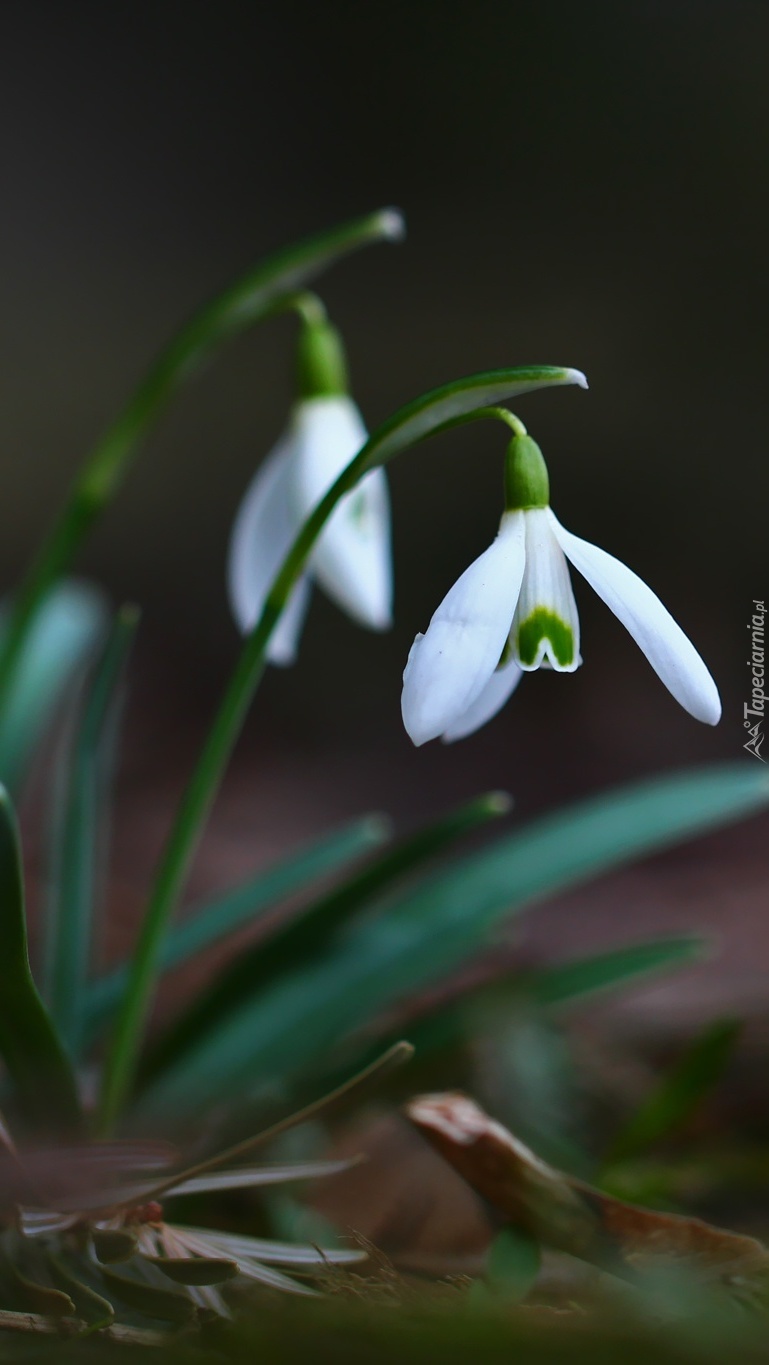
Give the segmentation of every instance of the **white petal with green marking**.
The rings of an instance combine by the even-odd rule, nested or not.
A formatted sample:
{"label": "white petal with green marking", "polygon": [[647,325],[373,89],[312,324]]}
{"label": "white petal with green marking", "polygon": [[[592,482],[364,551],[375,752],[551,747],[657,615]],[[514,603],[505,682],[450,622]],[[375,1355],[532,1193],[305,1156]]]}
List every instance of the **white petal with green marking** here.
{"label": "white petal with green marking", "polygon": [[525,571],[510,636],[513,658],[524,671],[536,670],[544,662],[557,671],[572,672],[579,666],[579,622],[566,559],[552,529],[549,509],[542,508],[525,511]]}

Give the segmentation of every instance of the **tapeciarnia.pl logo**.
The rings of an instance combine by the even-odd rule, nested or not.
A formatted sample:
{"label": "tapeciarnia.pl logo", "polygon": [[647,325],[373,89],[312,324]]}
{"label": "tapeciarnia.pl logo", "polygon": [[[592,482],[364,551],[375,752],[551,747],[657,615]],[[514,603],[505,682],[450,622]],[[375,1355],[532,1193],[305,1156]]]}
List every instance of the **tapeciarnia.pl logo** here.
{"label": "tapeciarnia.pl logo", "polygon": [[746,628],[751,632],[751,656],[747,662],[751,672],[750,684],[751,690],[751,700],[743,705],[743,723],[749,737],[743,748],[765,763],[760,751],[765,736],[762,730],[765,712],[766,695],[764,690],[765,674],[765,648],[764,621],[766,612],[764,601],[753,599],[753,615]]}

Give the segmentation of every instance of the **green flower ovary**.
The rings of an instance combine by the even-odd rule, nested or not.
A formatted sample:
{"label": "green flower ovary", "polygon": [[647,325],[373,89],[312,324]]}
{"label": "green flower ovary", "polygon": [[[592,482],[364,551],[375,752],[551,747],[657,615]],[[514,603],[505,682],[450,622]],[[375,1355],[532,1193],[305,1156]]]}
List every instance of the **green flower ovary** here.
{"label": "green flower ovary", "polygon": [[562,668],[567,668],[574,662],[575,652],[574,634],[570,626],[552,611],[544,607],[537,607],[526,619],[517,625],[517,652],[518,658],[523,666],[532,666],[536,659],[541,642],[546,642],[546,650]]}
{"label": "green flower ovary", "polygon": [[527,434],[515,434],[508,446],[505,465],[505,507],[508,512],[541,508],[549,506],[549,478],[546,464],[539,445]]}
{"label": "green flower ovary", "polygon": [[297,349],[297,389],[300,399],[306,400],[321,397],[336,396],[348,393],[348,382],[345,352],[340,333],[326,318],[303,322]]}

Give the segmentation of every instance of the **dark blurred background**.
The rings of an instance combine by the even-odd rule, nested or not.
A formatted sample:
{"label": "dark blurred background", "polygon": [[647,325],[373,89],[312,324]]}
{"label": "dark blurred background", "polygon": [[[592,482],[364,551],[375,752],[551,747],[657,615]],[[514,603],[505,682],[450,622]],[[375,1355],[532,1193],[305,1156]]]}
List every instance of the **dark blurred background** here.
{"label": "dark blurred background", "polygon": [[[198,880],[222,881],[300,836],[365,806],[387,807],[407,824],[483,787],[512,788],[522,814],[662,767],[740,756],[747,681],[745,631],[753,599],[768,595],[764,523],[769,481],[765,452],[769,94],[769,6],[759,0],[624,0],[345,3],[52,3],[8,1],[0,13],[2,360],[0,367],[0,568],[12,584],[80,460],[178,322],[271,248],[385,203],[404,208],[410,231],[404,246],[372,248],[336,267],[319,286],[351,349],[355,393],[371,426],[423,389],[476,369],[540,361],[584,368],[592,388],[526,397],[518,409],[549,457],[555,510],[568,527],[620,555],[656,588],[707,659],[723,692],[725,718],[717,731],[700,726],[675,705],[617,621],[578,583],[585,665],[574,677],[535,674],[496,723],[458,747],[414,751],[399,725],[400,674],[411,641],[458,573],[491,539],[498,517],[502,442],[496,429],[465,429],[398,462],[391,470],[397,571],[397,627],[387,639],[360,633],[317,594],[297,668],[267,678],[224,793]],[[176,791],[238,648],[223,589],[228,527],[247,480],[280,431],[290,402],[291,321],[281,320],[230,348],[188,390],[156,432],[79,567],[145,610],[122,782],[135,833],[121,836],[118,858],[128,882],[151,861]],[[756,836],[752,829],[714,846],[745,881]]]}

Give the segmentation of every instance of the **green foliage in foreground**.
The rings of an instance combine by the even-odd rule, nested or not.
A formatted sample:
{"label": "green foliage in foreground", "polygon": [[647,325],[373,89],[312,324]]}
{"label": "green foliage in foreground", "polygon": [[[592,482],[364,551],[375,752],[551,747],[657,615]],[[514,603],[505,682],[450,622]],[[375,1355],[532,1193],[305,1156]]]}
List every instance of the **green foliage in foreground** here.
{"label": "green foliage in foreground", "polygon": [[[140,1112],[151,1118],[183,1111],[193,1096],[197,1104],[221,1102],[235,1090],[299,1078],[333,1055],[333,1050],[357,1036],[370,1040],[386,1010],[442,980],[487,945],[510,918],[556,890],[577,884],[639,856],[760,809],[769,802],[769,783],[762,772],[737,763],[654,779],[587,800],[497,839],[483,849],[440,869],[422,871],[413,863],[406,884],[375,887],[376,894],[351,907],[341,927],[333,915],[319,937],[317,915],[308,910],[296,921],[294,951],[266,977],[260,970],[260,953],[269,952],[269,942],[237,962],[197,1000],[150,1060],[148,1091],[140,1099]],[[643,945],[650,971],[676,964],[686,955],[680,939]],[[603,989],[627,979],[627,959],[593,964]],[[570,986],[575,998],[583,993],[590,966],[583,961]],[[563,975],[557,993],[562,1004],[569,994],[569,979]],[[690,942],[689,953],[696,957],[701,945]],[[309,935],[310,952],[304,950],[303,931]],[[536,978],[528,987],[536,995]]]}
{"label": "green foliage in foreground", "polygon": [[661,1295],[644,1303],[630,1301],[584,1314],[570,1309],[559,1313],[547,1307],[517,1307],[502,1300],[489,1300],[482,1308],[457,1290],[446,1289],[443,1300],[431,1303],[429,1297],[413,1292],[406,1302],[383,1305],[345,1297],[323,1302],[266,1303],[234,1328],[217,1326],[203,1339],[183,1334],[162,1344],[114,1342],[99,1336],[78,1340],[8,1335],[0,1339],[0,1359],[54,1360],[60,1365],[116,1360],[131,1365],[201,1365],[209,1360],[236,1365],[296,1365],[309,1361],[323,1365],[393,1365],[423,1365],[426,1361],[457,1365],[478,1361],[491,1365],[618,1365],[713,1365],[739,1360],[740,1365],[763,1365],[769,1351],[769,1333],[752,1317],[734,1312],[713,1313],[705,1301],[689,1303],[679,1314]]}

